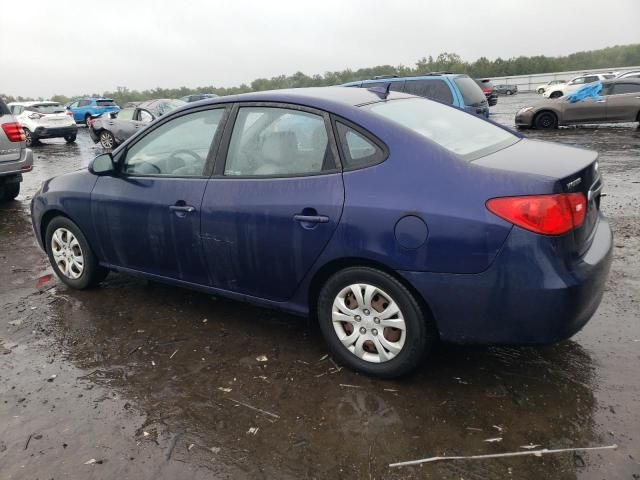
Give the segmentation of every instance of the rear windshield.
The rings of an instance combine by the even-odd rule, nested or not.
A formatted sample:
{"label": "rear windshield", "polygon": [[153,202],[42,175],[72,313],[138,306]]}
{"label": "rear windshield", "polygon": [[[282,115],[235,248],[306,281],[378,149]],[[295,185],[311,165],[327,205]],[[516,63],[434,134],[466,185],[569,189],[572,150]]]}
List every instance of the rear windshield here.
{"label": "rear windshield", "polygon": [[114,106],[116,105],[114,101],[112,100],[97,100],[96,103],[97,106],[105,107],[106,106]]}
{"label": "rear windshield", "polygon": [[65,108],[59,104],[36,104],[25,108],[25,109],[29,111],[33,111],[45,114],[60,113],[65,112]]}
{"label": "rear windshield", "polygon": [[478,106],[486,102],[486,98],[480,87],[470,77],[456,77],[454,81],[462,94],[465,105],[470,106]]}
{"label": "rear windshield", "polygon": [[2,99],[0,99],[0,116],[9,114],[11,113],[9,109]]}
{"label": "rear windshield", "polygon": [[438,103],[419,98],[393,100],[365,105],[367,109],[412,130],[445,148],[465,160],[471,161],[504,148],[517,142],[519,138],[507,131],[477,117],[461,110]]}

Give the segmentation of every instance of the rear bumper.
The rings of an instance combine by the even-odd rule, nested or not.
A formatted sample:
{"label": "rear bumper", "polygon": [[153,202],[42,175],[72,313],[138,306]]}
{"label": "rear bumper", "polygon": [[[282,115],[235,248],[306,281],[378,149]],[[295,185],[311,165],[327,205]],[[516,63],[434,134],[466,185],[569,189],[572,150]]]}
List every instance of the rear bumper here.
{"label": "rear bumper", "polygon": [[585,325],[595,312],[601,301],[612,258],[612,233],[606,220],[600,214],[592,243],[585,255],[568,261],[559,257],[553,241],[546,237],[538,236],[514,227],[501,252],[487,271],[473,275],[438,274],[414,272],[400,272],[423,296],[432,309],[442,340],[456,343],[494,345],[551,344],[571,337]]}
{"label": "rear bumper", "polygon": [[55,138],[64,137],[70,135],[77,134],[77,126],[78,125],[74,124],[69,126],[59,127],[51,128],[53,127],[37,127],[33,133],[37,138]]}
{"label": "rear bumper", "polygon": [[33,168],[33,154],[30,149],[24,148],[19,159],[15,161],[0,162],[0,181],[5,183],[10,182],[19,181],[23,180],[21,174],[31,171]]}

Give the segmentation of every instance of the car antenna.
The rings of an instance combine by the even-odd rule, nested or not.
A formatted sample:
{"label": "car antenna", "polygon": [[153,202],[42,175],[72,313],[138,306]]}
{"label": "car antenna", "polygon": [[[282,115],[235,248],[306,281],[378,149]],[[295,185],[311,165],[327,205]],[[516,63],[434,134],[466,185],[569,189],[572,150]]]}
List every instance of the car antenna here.
{"label": "car antenna", "polygon": [[381,99],[385,99],[388,97],[390,90],[391,82],[390,82],[383,84],[374,86],[367,89],[369,91],[377,94]]}

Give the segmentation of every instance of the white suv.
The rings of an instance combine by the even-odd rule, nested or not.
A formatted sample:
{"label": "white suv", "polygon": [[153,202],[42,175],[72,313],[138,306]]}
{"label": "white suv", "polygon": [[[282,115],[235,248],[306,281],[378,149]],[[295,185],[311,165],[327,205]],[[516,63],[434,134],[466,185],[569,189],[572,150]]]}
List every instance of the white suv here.
{"label": "white suv", "polygon": [[64,138],[67,143],[75,142],[77,133],[77,126],[72,116],[71,112],[67,112],[64,106],[57,102],[45,101],[31,101],[29,102],[13,102],[8,104],[9,109],[23,128],[25,134],[27,147],[36,145],[40,139],[53,138]]}
{"label": "white suv", "polygon": [[574,78],[565,84],[559,84],[548,87],[542,95],[546,98],[558,98],[575,91],[587,84],[599,81],[610,79],[615,77],[615,74],[586,74]]}

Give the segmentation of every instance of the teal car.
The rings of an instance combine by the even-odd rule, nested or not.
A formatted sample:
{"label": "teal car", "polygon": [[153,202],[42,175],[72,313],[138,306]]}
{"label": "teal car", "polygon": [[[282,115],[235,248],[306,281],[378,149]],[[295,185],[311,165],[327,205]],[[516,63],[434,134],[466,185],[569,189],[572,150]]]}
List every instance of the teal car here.
{"label": "teal car", "polygon": [[67,105],[66,109],[71,112],[76,123],[84,123],[88,126],[92,118],[97,117],[105,113],[118,112],[120,109],[118,105],[111,99],[107,98],[81,98]]}

